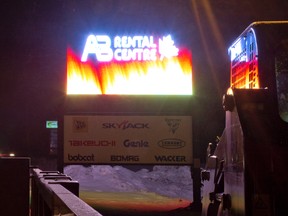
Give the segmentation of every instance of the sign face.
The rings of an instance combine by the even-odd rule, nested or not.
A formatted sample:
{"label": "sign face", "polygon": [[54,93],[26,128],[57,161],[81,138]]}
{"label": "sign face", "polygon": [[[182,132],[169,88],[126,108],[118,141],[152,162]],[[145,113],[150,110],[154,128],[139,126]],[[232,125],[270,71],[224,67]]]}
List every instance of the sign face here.
{"label": "sign face", "polygon": [[192,116],[101,116],[76,116],[66,115],[64,118],[64,163],[67,164],[176,164],[187,165],[192,164],[193,159],[192,144]]}
{"label": "sign face", "polygon": [[187,50],[178,48],[171,35],[166,35],[159,38],[149,35],[120,36],[110,37],[107,35],[90,34],[87,38],[80,55],[77,56],[70,47],[67,51],[67,94],[113,94],[117,95],[121,94],[130,95],[192,95],[192,70],[191,55]]}
{"label": "sign face", "polygon": [[58,121],[46,121],[46,128],[51,128],[49,129],[54,128],[58,128]]}
{"label": "sign face", "polygon": [[66,54],[66,94],[71,95],[183,95],[193,95],[193,87],[192,48],[194,43],[199,41],[195,38],[195,27],[192,23],[194,15],[190,8],[191,4],[190,0],[184,0],[180,5],[178,0],[160,1],[138,1],[128,2],[121,0],[112,0],[106,1],[93,0],[89,1],[74,1],[67,7],[66,16],[67,47]]}

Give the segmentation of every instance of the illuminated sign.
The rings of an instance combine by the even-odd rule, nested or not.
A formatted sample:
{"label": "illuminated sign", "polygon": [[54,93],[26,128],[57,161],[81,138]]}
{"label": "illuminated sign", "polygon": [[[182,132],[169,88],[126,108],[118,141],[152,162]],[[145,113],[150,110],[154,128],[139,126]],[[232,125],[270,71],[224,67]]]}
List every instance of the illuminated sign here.
{"label": "illuminated sign", "polygon": [[192,69],[191,54],[189,50],[185,48],[180,48],[171,35],[167,35],[159,37],[149,35],[121,36],[109,37],[108,35],[90,34],[84,40],[83,47],[76,53],[70,46],[67,51],[67,94],[94,94],[98,95],[109,94],[120,95],[118,94],[132,95],[192,95]]}
{"label": "illuminated sign", "polygon": [[157,54],[162,61],[164,57],[169,58],[174,56],[178,56],[179,49],[174,45],[174,41],[172,40],[171,35],[169,35],[160,39],[158,45],[159,49],[157,51],[157,44],[154,43],[154,36],[121,36],[116,36],[113,41],[113,45],[110,37],[106,35],[89,35],[86,41],[85,47],[82,56],[81,61],[86,62],[89,54],[93,54],[99,62],[108,62],[113,60],[120,61],[127,61],[136,60],[153,61],[157,60]]}
{"label": "illuminated sign", "polygon": [[46,121],[46,128],[58,128],[58,121]]}
{"label": "illuminated sign", "polygon": [[230,56],[231,66],[230,86],[236,88],[259,88],[260,83],[259,82],[258,59],[258,50],[255,32],[252,28],[249,32],[244,35],[239,37],[232,45],[228,50]]}

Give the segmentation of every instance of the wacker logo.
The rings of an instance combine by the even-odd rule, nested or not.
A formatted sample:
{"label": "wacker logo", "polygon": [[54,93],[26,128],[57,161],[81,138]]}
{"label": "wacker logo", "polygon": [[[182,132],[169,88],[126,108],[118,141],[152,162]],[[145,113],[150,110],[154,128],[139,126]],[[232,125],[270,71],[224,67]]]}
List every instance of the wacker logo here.
{"label": "wacker logo", "polygon": [[75,155],[72,155],[68,154],[68,160],[71,161],[87,162],[94,161],[94,154],[89,155],[85,155],[83,156],[79,154]]}
{"label": "wacker logo", "polygon": [[186,157],[184,156],[167,155],[166,155],[156,155],[154,156],[156,161],[159,162],[186,162]]}

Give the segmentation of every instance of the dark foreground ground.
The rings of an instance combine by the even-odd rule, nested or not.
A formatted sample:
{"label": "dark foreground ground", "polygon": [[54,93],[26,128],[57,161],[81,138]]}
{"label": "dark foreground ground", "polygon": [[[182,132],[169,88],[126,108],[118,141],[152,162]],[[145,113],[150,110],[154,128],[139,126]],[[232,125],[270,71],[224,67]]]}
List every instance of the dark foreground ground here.
{"label": "dark foreground ground", "polygon": [[200,211],[193,208],[190,200],[178,198],[173,198],[159,195],[154,193],[140,192],[100,192],[80,191],[80,198],[91,206],[104,216],[196,216],[201,215]]}
{"label": "dark foreground ground", "polygon": [[105,210],[101,210],[100,214],[101,213],[104,216],[201,216],[201,212],[187,209],[176,209],[178,210],[174,210],[165,212],[146,211],[148,212],[128,211],[130,210],[125,211],[121,211]]}

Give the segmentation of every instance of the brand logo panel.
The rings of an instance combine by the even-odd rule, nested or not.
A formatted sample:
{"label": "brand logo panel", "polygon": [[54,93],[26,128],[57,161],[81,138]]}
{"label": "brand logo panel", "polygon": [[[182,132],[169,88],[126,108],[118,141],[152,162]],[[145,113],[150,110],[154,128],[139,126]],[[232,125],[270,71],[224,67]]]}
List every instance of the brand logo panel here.
{"label": "brand logo panel", "polygon": [[64,163],[82,164],[175,164],[192,164],[193,155],[192,136],[192,116],[112,116],[97,115],[83,116],[64,116]]}

